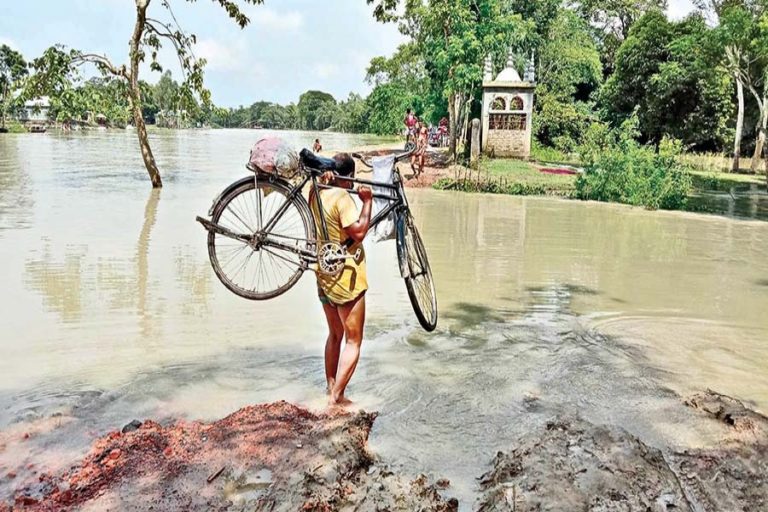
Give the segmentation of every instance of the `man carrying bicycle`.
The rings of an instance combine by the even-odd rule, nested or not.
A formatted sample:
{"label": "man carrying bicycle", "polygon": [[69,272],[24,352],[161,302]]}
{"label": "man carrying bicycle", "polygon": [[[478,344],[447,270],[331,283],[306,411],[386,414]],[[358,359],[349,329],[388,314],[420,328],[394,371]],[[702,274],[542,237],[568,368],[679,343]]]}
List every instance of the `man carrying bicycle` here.
{"label": "man carrying bicycle", "polygon": [[[365,294],[368,288],[365,255],[362,244],[370,226],[372,203],[372,190],[366,186],[360,186],[357,191],[362,203],[362,208],[359,212],[348,190],[352,188],[352,182],[337,177],[354,177],[355,162],[347,153],[335,155],[337,173],[325,172],[320,181],[335,188],[319,190],[329,240],[323,240],[322,223],[318,202],[313,191],[310,195],[310,207],[317,228],[317,242],[334,242],[343,245],[350,239],[352,243],[347,252],[357,256],[353,259],[347,259],[341,273],[333,276],[317,272],[318,295],[325,314],[329,330],[325,348],[325,370],[330,404],[345,405],[351,402],[344,397],[345,390],[356,368],[359,358],[365,321]],[[345,336],[346,342],[342,352],[340,343]]]}

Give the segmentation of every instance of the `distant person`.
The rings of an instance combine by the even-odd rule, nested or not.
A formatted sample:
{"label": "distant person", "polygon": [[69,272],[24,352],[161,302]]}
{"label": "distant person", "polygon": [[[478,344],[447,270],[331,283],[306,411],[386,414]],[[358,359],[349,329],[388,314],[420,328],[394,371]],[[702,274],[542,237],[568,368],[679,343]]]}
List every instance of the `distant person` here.
{"label": "distant person", "polygon": [[[418,177],[423,172],[428,144],[428,129],[424,123],[418,123],[416,129],[416,147],[411,157],[411,167],[414,173],[414,177]],[[418,171],[414,165],[418,161]]]}
{"label": "distant person", "polygon": [[313,145],[313,152],[316,153],[320,153],[322,150],[322,146],[319,140],[319,138],[316,138]]}
{"label": "distant person", "polygon": [[410,108],[408,108],[403,122],[406,128],[406,139],[409,140],[416,135],[416,126],[418,123],[418,119],[415,115]]}
{"label": "distant person", "polygon": [[438,128],[439,140],[439,146],[444,147],[448,145],[448,136],[449,132],[448,127],[448,119],[444,117],[440,120]]}
{"label": "distant person", "polygon": [[[345,398],[345,390],[356,368],[359,359],[365,320],[365,295],[368,287],[365,255],[362,244],[370,225],[372,204],[372,189],[366,186],[359,186],[357,191],[363,205],[360,212],[348,191],[354,184],[347,180],[335,179],[336,175],[354,177],[355,163],[350,155],[342,153],[335,156],[336,164],[336,174],[330,171],[323,174],[321,181],[334,187],[318,190],[326,222],[328,241],[343,244],[348,240],[353,241],[347,252],[357,258],[347,259],[340,274],[333,276],[317,273],[318,296],[324,311],[329,331],[325,347],[325,371],[330,405],[346,405],[351,402]],[[313,191],[310,195],[310,207],[317,227],[322,225],[317,201]],[[324,237],[319,228],[316,234],[318,241]],[[342,352],[341,343],[346,336],[346,342]]]}

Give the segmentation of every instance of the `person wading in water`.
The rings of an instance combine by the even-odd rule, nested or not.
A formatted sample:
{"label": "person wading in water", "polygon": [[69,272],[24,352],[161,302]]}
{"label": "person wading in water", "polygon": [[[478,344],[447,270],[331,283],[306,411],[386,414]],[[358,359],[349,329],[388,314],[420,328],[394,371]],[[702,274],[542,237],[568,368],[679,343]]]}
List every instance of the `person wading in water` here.
{"label": "person wading in water", "polygon": [[[347,253],[358,256],[354,259],[347,259],[341,272],[333,277],[317,272],[318,295],[325,314],[329,330],[325,348],[325,370],[330,404],[345,405],[351,403],[343,394],[356,368],[359,359],[365,320],[365,294],[368,287],[367,280],[365,255],[362,244],[370,226],[372,203],[372,190],[366,186],[358,186],[358,194],[363,204],[360,212],[348,191],[354,184],[347,180],[339,179],[331,172],[326,172],[321,178],[321,182],[342,188],[323,189],[319,191],[327,227],[328,240],[342,245],[350,238],[353,242]],[[337,175],[354,178],[355,161],[346,153],[335,155]],[[310,205],[317,229],[317,241],[322,242],[321,221],[318,204],[313,190],[310,194]],[[342,352],[340,343],[345,336],[346,342]]]}

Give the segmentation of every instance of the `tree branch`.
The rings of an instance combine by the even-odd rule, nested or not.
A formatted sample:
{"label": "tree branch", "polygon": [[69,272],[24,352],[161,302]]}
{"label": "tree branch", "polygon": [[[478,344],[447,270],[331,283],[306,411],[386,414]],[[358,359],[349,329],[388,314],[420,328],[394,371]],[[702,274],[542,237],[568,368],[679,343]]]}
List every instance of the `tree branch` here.
{"label": "tree branch", "polygon": [[[186,43],[185,36],[181,32],[173,33],[170,25],[154,19],[147,18],[145,22],[146,29],[157,36],[171,41],[176,51],[182,74],[186,80],[188,64],[184,57],[188,54],[194,57],[189,44]],[[159,29],[156,24],[161,26],[164,30]]]}
{"label": "tree branch", "polygon": [[72,65],[77,66],[87,63],[91,63],[108,72],[116,76],[128,79],[129,78],[124,66],[116,67],[106,56],[89,53],[80,53],[73,57],[71,61]]}

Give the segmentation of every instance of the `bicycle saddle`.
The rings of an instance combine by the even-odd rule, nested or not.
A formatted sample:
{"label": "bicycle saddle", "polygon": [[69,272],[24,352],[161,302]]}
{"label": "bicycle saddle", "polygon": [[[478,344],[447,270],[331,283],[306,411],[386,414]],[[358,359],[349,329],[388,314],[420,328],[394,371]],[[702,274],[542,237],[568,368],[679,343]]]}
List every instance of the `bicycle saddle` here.
{"label": "bicycle saddle", "polygon": [[321,171],[336,171],[337,169],[336,161],[333,159],[320,156],[305,148],[300,153],[301,164],[308,168]]}

